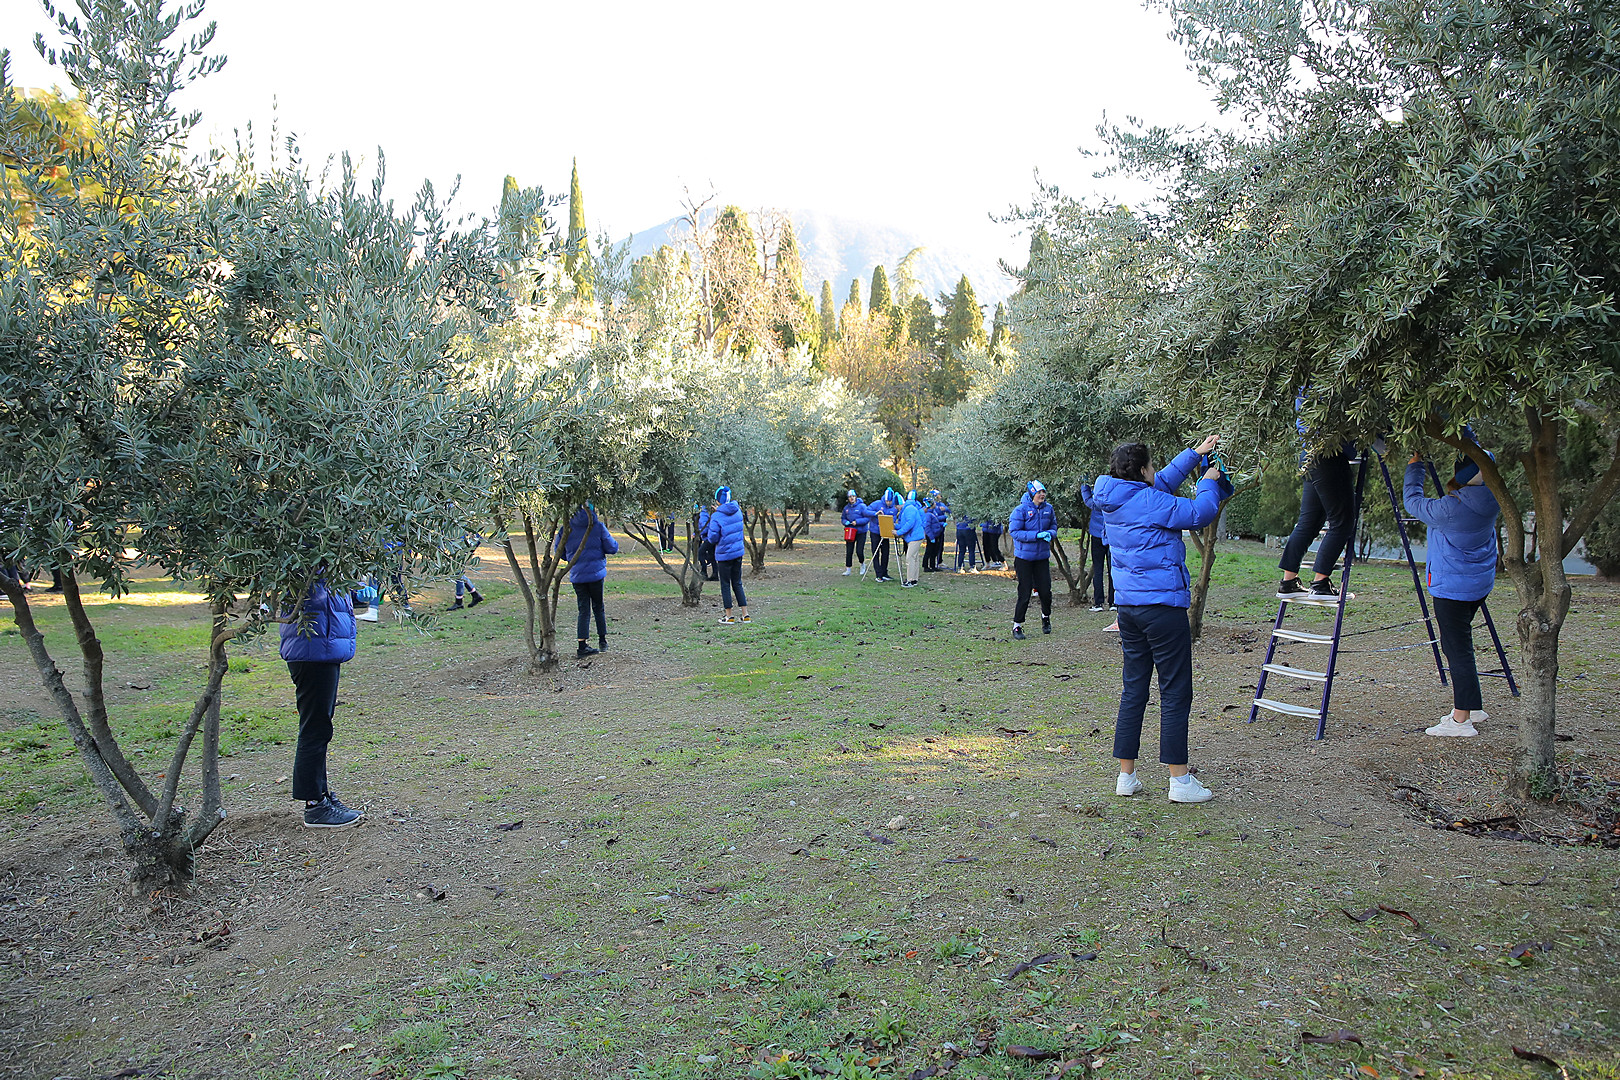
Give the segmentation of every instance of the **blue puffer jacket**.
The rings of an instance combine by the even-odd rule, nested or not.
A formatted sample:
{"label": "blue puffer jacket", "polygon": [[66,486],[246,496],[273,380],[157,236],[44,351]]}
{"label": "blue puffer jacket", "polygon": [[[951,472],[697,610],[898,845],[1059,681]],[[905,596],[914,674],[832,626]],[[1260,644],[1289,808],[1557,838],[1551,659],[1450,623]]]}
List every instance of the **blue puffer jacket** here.
{"label": "blue puffer jacket", "polygon": [[1018,506],[1014,508],[1010,516],[1008,531],[1014,541],[1014,558],[1029,560],[1040,560],[1050,558],[1050,542],[1037,538],[1040,532],[1056,532],[1055,511],[1049,501],[1037,507],[1030,493],[1026,492]]}
{"label": "blue puffer jacket", "polygon": [[980,523],[980,530],[983,535],[990,536],[999,536],[1003,534],[1005,530],[1001,523],[995,520],[987,520]]}
{"label": "blue puffer jacket", "polygon": [[895,523],[895,531],[898,538],[909,543],[924,540],[926,536],[926,513],[913,493],[901,507]]}
{"label": "blue puffer jacket", "polygon": [[286,612],[303,616],[298,622],[280,624],[280,655],[283,660],[294,662],[342,663],[354,658],[357,641],[357,626],[351,597],[346,593],[332,593],[322,581],[316,581],[309,589],[297,612]]}
{"label": "blue puffer jacket", "polygon": [[893,499],[891,490],[879,499],[867,505],[868,517],[868,532],[874,536],[880,536],[880,524],[878,519],[880,514],[897,515],[900,509],[898,501]]}
{"label": "blue puffer jacket", "polygon": [[976,531],[976,525],[972,517],[965,514],[958,515],[955,527],[958,538],[973,535]]}
{"label": "blue puffer jacket", "polygon": [[841,510],[841,521],[843,526],[864,529],[868,526],[870,513],[869,508],[857,498],[856,502],[852,504],[846,501]]}
{"label": "blue puffer jacket", "polygon": [[706,528],[705,538],[715,545],[714,559],[719,562],[742,558],[745,553],[744,533],[745,529],[742,511],[735,500],[729,500],[716,508],[712,513]]}
{"label": "blue puffer jacket", "polygon": [[570,519],[563,555],[570,560],[569,578],[570,584],[586,584],[603,580],[606,575],[606,556],[619,553],[619,547],[604,523],[586,508],[580,508]]}
{"label": "blue puffer jacket", "polygon": [[1083,502],[1091,511],[1088,518],[1088,535],[1101,539],[1106,543],[1106,531],[1104,523],[1104,515],[1095,503],[1095,490],[1091,484],[1082,484],[1081,493]]}
{"label": "blue puffer jacket", "polygon": [[1115,601],[1120,606],[1159,605],[1184,608],[1190,607],[1190,582],[1181,530],[1203,528],[1217,517],[1221,508],[1219,481],[1199,479],[1195,499],[1179,498],[1171,493],[1198,464],[1199,454],[1187,449],[1156,476],[1154,486],[1104,475],[1097,480],[1093,497],[1104,516],[1110,550]]}
{"label": "blue puffer jacket", "polygon": [[927,540],[934,541],[941,540],[950,515],[950,508],[947,502],[940,500],[928,509],[925,522],[925,534]]}
{"label": "blue puffer jacket", "polygon": [[699,505],[694,508],[698,522],[697,529],[698,536],[700,541],[703,539],[710,517],[709,511]]}
{"label": "blue puffer jacket", "polygon": [[1496,523],[1500,504],[1485,486],[1466,486],[1443,498],[1427,498],[1424,494],[1425,465],[1416,463],[1407,465],[1403,487],[1405,510],[1429,526],[1427,542],[1427,582],[1431,596],[1470,602],[1486,597],[1494,587],[1497,556]]}

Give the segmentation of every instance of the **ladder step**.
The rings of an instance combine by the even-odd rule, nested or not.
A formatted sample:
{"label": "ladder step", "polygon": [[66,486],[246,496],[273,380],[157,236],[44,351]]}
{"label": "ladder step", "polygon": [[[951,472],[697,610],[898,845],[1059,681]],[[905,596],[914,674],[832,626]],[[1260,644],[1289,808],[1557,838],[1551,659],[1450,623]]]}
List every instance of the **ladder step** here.
{"label": "ladder step", "polygon": [[1332,644],[1332,634],[1320,634],[1287,629],[1274,629],[1272,637],[1305,643],[1320,644]]}
{"label": "ladder step", "polygon": [[1257,698],[1254,702],[1254,706],[1271,711],[1291,716],[1315,718],[1320,716],[1320,710],[1316,708],[1277,701],[1269,698]]}
{"label": "ladder step", "polygon": [[1325,682],[1327,676],[1326,672],[1321,672],[1297,668],[1284,664],[1273,663],[1262,665],[1264,671],[1279,675],[1315,682]]}
{"label": "ladder step", "polygon": [[[1308,594],[1294,594],[1284,597],[1278,597],[1285,603],[1299,604],[1308,606],[1331,607],[1337,607],[1340,602],[1338,598],[1320,598],[1312,596]],[[1356,593],[1350,593],[1345,596],[1345,600],[1352,600],[1356,598]]]}

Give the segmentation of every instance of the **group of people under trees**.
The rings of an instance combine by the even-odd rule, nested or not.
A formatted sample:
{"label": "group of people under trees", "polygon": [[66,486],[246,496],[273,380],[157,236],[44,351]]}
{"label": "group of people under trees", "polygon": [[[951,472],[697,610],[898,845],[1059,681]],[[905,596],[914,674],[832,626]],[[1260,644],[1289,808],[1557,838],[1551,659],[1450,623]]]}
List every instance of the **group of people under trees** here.
{"label": "group of people under trees", "polygon": [[[1111,454],[1106,471],[1083,490],[1095,547],[1094,600],[1102,606],[1101,566],[1107,564],[1122,654],[1122,686],[1113,742],[1119,796],[1133,796],[1146,788],[1137,773],[1146,707],[1155,670],[1160,689],[1159,759],[1170,775],[1168,798],[1177,803],[1201,803],[1214,796],[1189,767],[1189,722],[1193,693],[1190,623],[1191,583],[1182,533],[1211,524],[1232,490],[1215,453],[1220,437],[1212,435],[1157,466],[1145,443],[1122,443]],[[1428,525],[1427,585],[1435,603],[1440,642],[1452,672],[1453,708],[1426,732],[1435,736],[1472,736],[1485,718],[1472,640],[1472,620],[1495,582],[1497,503],[1471,460],[1459,459],[1445,495],[1432,499],[1424,494],[1425,465],[1414,455],[1403,480],[1406,512]],[[363,813],[343,804],[326,784],[326,760],[341,664],[354,657],[357,625],[351,595],[317,582],[281,629],[281,651],[295,686],[300,728],[293,775],[293,797],[304,801],[304,823],[311,828],[340,828],[356,823]],[[1353,531],[1352,445],[1302,456],[1303,490],[1298,523],[1283,549],[1278,597],[1338,598],[1331,575]],[[891,543],[904,543],[901,586],[915,587],[921,573],[943,570],[943,535],[952,511],[937,491],[898,498],[892,488],[868,504],[849,490],[842,510],[848,573],[868,574],[867,542],[875,581],[889,581]],[[1012,637],[1020,640],[1032,595],[1040,597],[1043,633],[1051,633],[1051,547],[1058,526],[1045,486],[1032,479],[1004,525],[958,517],[957,570],[977,570],[977,530],[984,536],[984,566],[1001,567],[1000,537],[1011,535],[1017,588]],[[603,588],[607,557],[620,548],[591,505],[578,509],[559,536],[578,603],[578,657],[607,649]],[[746,517],[728,487],[721,486],[707,512],[697,506],[704,570],[722,585],[722,625],[750,621],[741,575]],[[1326,523],[1309,586],[1298,580],[1304,554]],[[1200,473],[1191,498],[1177,493],[1194,473]],[[588,644],[591,617],[598,625],[598,647]]]}

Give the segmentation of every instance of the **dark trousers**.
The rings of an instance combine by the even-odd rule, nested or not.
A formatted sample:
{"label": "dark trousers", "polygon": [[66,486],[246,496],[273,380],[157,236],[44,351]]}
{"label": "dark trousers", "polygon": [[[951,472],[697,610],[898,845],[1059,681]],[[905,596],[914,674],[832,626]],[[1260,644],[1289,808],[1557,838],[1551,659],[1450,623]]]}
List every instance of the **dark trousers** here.
{"label": "dark trousers", "polygon": [[733,605],[733,592],[739,606],[746,607],[747,601],[742,582],[741,573],[742,557],[718,562],[717,567],[722,596],[723,608],[729,611]]}
{"label": "dark trousers", "polygon": [[1118,607],[1118,622],[1123,654],[1123,683],[1113,748],[1114,757],[1131,761],[1140,757],[1141,732],[1153,671],[1158,670],[1161,703],[1160,762],[1169,765],[1185,765],[1188,761],[1188,723],[1192,698],[1192,663],[1190,630],[1187,609],[1163,605],[1123,606]]}
{"label": "dark trousers", "polygon": [[1279,565],[1284,572],[1297,572],[1310,545],[1326,522],[1328,529],[1322,540],[1313,565],[1314,573],[1327,574],[1334,569],[1349,540],[1354,517],[1353,471],[1347,456],[1342,453],[1315,461],[1305,474],[1298,522],[1283,549]]}
{"label": "dark trousers", "polygon": [[591,615],[594,610],[599,636],[605,639],[606,633],[606,625],[603,580],[586,583],[573,583],[577,606],[577,639],[584,642],[589,636]]}
{"label": "dark trousers", "polygon": [[1049,618],[1051,613],[1051,572],[1049,559],[1030,560],[1015,558],[1014,563],[1017,582],[1017,601],[1013,620],[1015,624],[1023,624],[1028,609],[1032,591],[1039,591],[1042,618]]}
{"label": "dark trousers", "polygon": [[660,519],[658,524],[661,548],[665,552],[672,550],[675,542],[675,521]]}
{"label": "dark trousers", "polygon": [[1461,601],[1431,596],[1439,629],[1440,645],[1447,661],[1453,692],[1454,708],[1472,711],[1482,708],[1482,695],[1472,635],[1472,623],[1482,601]]}
{"label": "dark trousers", "polygon": [[877,534],[873,534],[872,561],[874,571],[879,578],[887,578],[889,566],[891,544],[888,538],[880,538]]}
{"label": "dark trousers", "polygon": [[1108,579],[1107,597],[1111,602],[1113,593],[1110,570],[1111,558],[1107,544],[1099,537],[1091,536],[1093,606],[1100,607],[1104,606],[1104,580]]}
{"label": "dark trousers", "polygon": [[846,540],[846,568],[852,567],[855,560],[864,564],[866,560],[865,547],[867,533],[863,531],[857,531],[855,540]]}
{"label": "dark trousers", "polygon": [[1000,534],[992,533],[984,533],[983,538],[984,555],[986,563],[995,563],[999,564],[1004,561],[1000,547]]}
{"label": "dark trousers", "polygon": [[699,554],[699,571],[709,580],[717,580],[717,573],[714,555],[716,546],[711,542],[706,540],[701,543]]}
{"label": "dark trousers", "polygon": [[958,570],[963,569],[965,565],[970,568],[976,566],[977,544],[977,537],[975,533],[967,532],[958,532],[956,539],[956,551],[955,566]]}
{"label": "dark trousers", "polygon": [[336,705],[341,663],[331,662],[288,661],[288,669],[295,686],[295,697],[299,718],[299,732],[292,775],[292,794],[295,799],[315,802],[327,794],[327,752],[333,733],[333,718]]}
{"label": "dark trousers", "polygon": [[943,535],[926,541],[923,557],[924,568],[938,570],[942,564],[944,542]]}

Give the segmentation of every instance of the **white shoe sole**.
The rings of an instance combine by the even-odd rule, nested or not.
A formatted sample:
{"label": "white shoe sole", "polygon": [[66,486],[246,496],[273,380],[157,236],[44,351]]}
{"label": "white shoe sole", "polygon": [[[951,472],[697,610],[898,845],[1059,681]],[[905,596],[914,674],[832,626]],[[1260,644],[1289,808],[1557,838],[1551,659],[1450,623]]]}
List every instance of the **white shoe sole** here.
{"label": "white shoe sole", "polygon": [[1121,779],[1116,782],[1116,795],[1122,797],[1129,797],[1141,792],[1144,786],[1139,778],[1133,778],[1130,783],[1126,783]]}
{"label": "white shoe sole", "polygon": [[1171,790],[1168,798],[1170,802],[1184,804],[1197,804],[1209,801],[1214,797],[1214,793],[1206,788],[1191,795],[1178,797],[1176,790],[1177,785],[1172,782]]}
{"label": "white shoe sole", "polygon": [[1426,729],[1425,734],[1434,737],[1475,737],[1479,733],[1470,725],[1454,725],[1438,725]]}
{"label": "white shoe sole", "polygon": [[[1482,710],[1473,710],[1470,717],[1469,724],[1477,725],[1479,722],[1489,720],[1490,717],[1487,711]],[[1441,717],[1436,719],[1438,724],[1442,724],[1453,719],[1453,713],[1449,711]]]}

